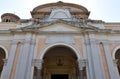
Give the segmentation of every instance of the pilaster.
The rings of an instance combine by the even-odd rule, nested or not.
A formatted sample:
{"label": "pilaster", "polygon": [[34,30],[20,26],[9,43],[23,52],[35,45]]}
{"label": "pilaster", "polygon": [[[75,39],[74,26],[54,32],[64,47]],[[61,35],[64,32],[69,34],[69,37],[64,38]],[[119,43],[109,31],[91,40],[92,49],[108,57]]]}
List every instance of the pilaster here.
{"label": "pilaster", "polygon": [[103,44],[103,45],[105,53],[108,66],[110,77],[110,79],[119,79],[120,78],[118,73],[117,70],[116,62],[115,64],[112,58],[111,53],[109,48],[109,44],[106,42],[104,43]]}
{"label": "pilaster", "polygon": [[1,75],[1,79],[9,79],[10,77],[11,72],[13,64],[16,51],[18,41],[17,40],[13,40],[12,43],[12,44],[9,57],[8,58],[6,65],[4,67],[3,71]]}
{"label": "pilaster", "polygon": [[100,48],[96,41],[92,39],[90,39],[91,47],[91,51],[93,52],[91,52],[93,64],[95,77],[94,79],[105,79],[105,73],[104,75],[105,72],[104,71],[102,59],[100,51]]}
{"label": "pilaster", "polygon": [[30,48],[30,52],[28,54],[28,58],[26,68],[26,73],[25,71],[26,74],[25,79],[33,79],[31,77],[32,73],[31,75],[32,69],[32,60],[34,52],[35,44],[36,44],[36,40],[31,40],[30,46],[31,44]]}
{"label": "pilaster", "polygon": [[15,78],[13,79],[30,79],[31,75],[32,65],[32,58],[34,50],[35,40],[32,40],[32,34],[31,33],[27,33],[26,36],[26,38],[24,42],[23,43],[22,47],[20,51],[20,53],[17,65],[16,70]]}
{"label": "pilaster", "polygon": [[88,70],[87,74],[88,72],[87,78],[90,79],[95,79],[95,75],[93,63],[92,58],[91,51],[92,53],[91,49],[89,36],[86,34],[84,36],[84,43],[86,51],[86,52],[88,63],[86,67],[88,69],[87,72]]}

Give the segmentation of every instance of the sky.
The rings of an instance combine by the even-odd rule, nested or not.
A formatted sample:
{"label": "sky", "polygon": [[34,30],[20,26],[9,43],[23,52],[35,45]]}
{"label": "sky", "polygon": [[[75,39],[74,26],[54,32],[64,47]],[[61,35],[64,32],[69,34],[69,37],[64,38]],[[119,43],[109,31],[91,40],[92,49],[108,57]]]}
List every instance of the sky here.
{"label": "sky", "polygon": [[[98,20],[102,20],[106,22],[120,22],[120,0],[61,0],[62,1],[64,2],[73,3],[80,5],[81,5],[87,8],[90,13],[89,19]],[[32,9],[40,5],[48,3],[56,2],[61,1],[59,0],[0,0],[0,16],[5,13],[13,13],[17,15],[22,19],[30,19],[31,17],[30,11],[34,10]]]}

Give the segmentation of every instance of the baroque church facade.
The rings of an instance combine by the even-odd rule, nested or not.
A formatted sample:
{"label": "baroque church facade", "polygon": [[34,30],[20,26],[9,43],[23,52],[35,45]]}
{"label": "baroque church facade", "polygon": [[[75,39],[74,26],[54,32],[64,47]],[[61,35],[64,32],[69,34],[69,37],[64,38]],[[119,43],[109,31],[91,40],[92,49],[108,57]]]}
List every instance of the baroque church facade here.
{"label": "baroque church facade", "polygon": [[120,22],[118,23],[109,22],[105,22],[101,20],[95,20],[89,19],[90,12],[84,7],[83,6],[71,3],[67,3],[59,1],[59,2],[40,5],[34,8],[31,12],[31,14],[32,18],[28,19],[22,19],[18,16],[14,14],[10,13],[6,13],[1,16],[0,29],[0,79],[120,79],[120,26]]}

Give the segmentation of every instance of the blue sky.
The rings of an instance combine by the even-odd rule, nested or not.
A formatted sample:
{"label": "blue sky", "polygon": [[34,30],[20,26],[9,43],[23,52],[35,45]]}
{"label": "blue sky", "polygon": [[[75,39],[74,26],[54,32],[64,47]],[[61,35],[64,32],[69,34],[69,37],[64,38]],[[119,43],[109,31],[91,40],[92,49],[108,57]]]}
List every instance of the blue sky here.
{"label": "blue sky", "polygon": [[[91,19],[98,20],[102,20],[106,22],[120,22],[120,0],[62,0],[60,1],[74,3],[77,4],[81,5],[85,7],[91,12],[89,18]],[[34,10],[32,9],[39,5],[47,3],[56,2],[57,2],[60,0],[1,0],[0,3],[0,16],[5,13],[13,13],[17,15],[22,19],[27,19],[31,18],[31,16],[30,11]]]}

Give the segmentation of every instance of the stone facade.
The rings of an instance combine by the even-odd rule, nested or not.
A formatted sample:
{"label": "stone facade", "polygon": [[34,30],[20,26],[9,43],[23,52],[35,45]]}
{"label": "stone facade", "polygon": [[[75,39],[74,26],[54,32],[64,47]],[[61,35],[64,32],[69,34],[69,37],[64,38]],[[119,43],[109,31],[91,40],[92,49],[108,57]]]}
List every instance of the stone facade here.
{"label": "stone facade", "polygon": [[119,79],[120,77],[120,36],[119,38],[120,32],[120,23],[108,23],[101,20],[93,20],[89,19],[89,16],[90,12],[84,7],[80,5],[70,3],[66,3],[59,1],[60,2],[46,4],[35,7],[31,12],[32,18],[30,19],[20,19],[17,15],[9,13],[6,13],[1,16],[2,21],[0,24],[0,75],[0,79],[61,79],[59,78],[66,79]]}

